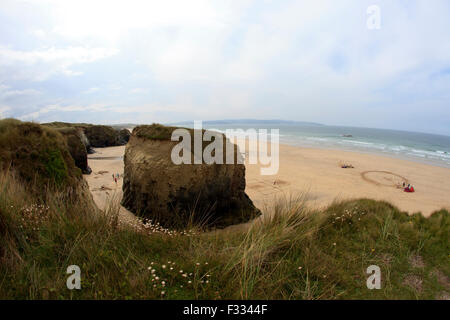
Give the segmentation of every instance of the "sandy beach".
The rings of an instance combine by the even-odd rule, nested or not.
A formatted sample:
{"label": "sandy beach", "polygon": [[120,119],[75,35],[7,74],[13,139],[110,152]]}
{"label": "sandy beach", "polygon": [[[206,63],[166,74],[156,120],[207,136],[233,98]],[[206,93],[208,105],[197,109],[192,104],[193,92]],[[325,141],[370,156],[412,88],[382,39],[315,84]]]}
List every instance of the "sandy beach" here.
{"label": "sandy beach", "polygon": [[[124,167],[123,158],[125,150],[125,146],[118,146],[120,147],[96,148],[94,154],[89,155],[88,159],[88,163],[92,170],[92,174],[84,176],[88,184],[94,200],[99,209],[105,210],[110,206],[120,206],[119,213],[119,221],[139,226],[140,224],[134,214],[130,212],[119,204],[123,195],[122,191]],[[119,174],[119,178],[116,183],[113,177],[113,175]]]}
{"label": "sandy beach", "polygon": [[[450,209],[450,169],[383,156],[342,151],[295,147],[286,145],[280,145],[280,162],[278,174],[271,176],[264,176],[260,174],[260,165],[246,165],[246,191],[257,207],[262,208],[278,197],[300,194],[306,196],[308,205],[315,208],[325,207],[335,200],[340,200],[358,198],[369,198],[388,201],[402,210],[411,213],[422,212],[424,216],[428,216],[434,211],[444,208]],[[89,155],[89,164],[93,171],[91,175],[85,176],[96,203],[103,210],[112,198],[119,202],[122,196],[123,157],[125,146],[97,149],[95,154]],[[407,193],[396,186],[404,181],[415,186],[416,193]],[[122,219],[134,220],[134,216],[122,207],[120,213]],[[351,164],[354,168],[342,169],[340,163]],[[116,184],[113,179],[112,175],[117,173],[121,176]]]}

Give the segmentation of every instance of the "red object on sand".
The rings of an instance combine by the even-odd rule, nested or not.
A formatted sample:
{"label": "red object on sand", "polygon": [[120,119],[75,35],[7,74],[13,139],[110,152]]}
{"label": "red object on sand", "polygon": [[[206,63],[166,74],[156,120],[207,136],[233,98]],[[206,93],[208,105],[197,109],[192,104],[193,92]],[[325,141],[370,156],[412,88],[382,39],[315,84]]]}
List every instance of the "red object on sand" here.
{"label": "red object on sand", "polygon": [[411,188],[405,188],[404,191],[407,192],[411,192],[409,193],[415,192],[414,187],[409,187]]}

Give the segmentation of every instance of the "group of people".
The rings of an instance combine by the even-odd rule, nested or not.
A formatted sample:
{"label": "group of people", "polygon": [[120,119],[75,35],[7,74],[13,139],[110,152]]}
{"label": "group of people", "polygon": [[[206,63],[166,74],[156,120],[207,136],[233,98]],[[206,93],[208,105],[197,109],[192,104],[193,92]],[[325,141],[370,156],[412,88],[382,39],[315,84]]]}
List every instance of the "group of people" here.
{"label": "group of people", "polygon": [[415,191],[414,187],[410,184],[407,185],[407,187],[405,182],[403,182],[403,186],[404,192],[415,192]]}
{"label": "group of people", "polygon": [[120,174],[118,173],[114,174],[112,174],[113,181],[117,184],[120,177]]}

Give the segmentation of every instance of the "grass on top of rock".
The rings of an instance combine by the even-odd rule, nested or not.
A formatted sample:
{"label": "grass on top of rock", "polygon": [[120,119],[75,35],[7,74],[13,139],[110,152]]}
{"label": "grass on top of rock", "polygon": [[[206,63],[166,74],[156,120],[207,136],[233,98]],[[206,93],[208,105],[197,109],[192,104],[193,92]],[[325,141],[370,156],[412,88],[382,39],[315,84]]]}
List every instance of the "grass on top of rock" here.
{"label": "grass on top of rock", "polygon": [[66,186],[76,189],[82,178],[81,170],[76,167],[73,159],[69,152],[65,138],[57,131],[40,125],[35,123],[18,121],[13,119],[0,120],[0,167],[3,171],[11,169],[15,171],[23,182],[28,186],[34,186],[28,190],[41,193],[49,186],[53,186],[58,188]]}
{"label": "grass on top of rock", "polygon": [[167,126],[155,123],[151,125],[142,125],[135,128],[134,127],[133,133],[138,137],[143,139],[156,140],[171,140],[171,136],[173,131],[180,128]]}
{"label": "grass on top of rock", "polygon": [[[190,141],[191,163],[194,163],[195,144],[196,144],[194,133],[197,129],[179,127],[163,126],[165,125],[155,124],[149,125],[142,125],[134,128],[132,135],[144,140],[168,141],[172,141],[171,143],[176,144],[180,141],[184,142],[185,136],[182,135],[179,139],[174,141],[171,140],[173,131],[177,129],[183,129],[189,131]],[[235,144],[231,144],[230,140],[222,133],[212,130],[201,129],[202,136],[201,139],[201,150],[204,151],[206,147],[216,142],[216,139],[222,139],[222,144],[221,142],[222,150],[218,145],[217,148],[218,152],[221,152],[223,157],[223,163],[228,163],[226,150],[229,148],[234,148],[234,163],[240,163],[238,160],[238,146]],[[211,134],[211,139],[203,139],[206,132]],[[215,147],[209,150],[213,156],[215,156]],[[188,147],[189,143],[185,146]]]}
{"label": "grass on top of rock", "polygon": [[53,128],[65,128],[74,127],[85,128],[89,127],[94,126],[93,124],[81,123],[76,123],[58,122],[52,122],[50,123],[43,123],[42,125]]}
{"label": "grass on top of rock", "polygon": [[[301,199],[279,199],[246,231],[234,228],[211,232],[166,233],[154,231],[138,232],[130,227],[117,227],[117,211],[97,212],[81,200],[67,202],[62,194],[54,193],[44,205],[37,205],[11,174],[3,173],[0,178],[0,299],[443,299],[449,296],[449,212],[444,210],[434,213],[429,219],[417,214],[410,216],[387,203],[365,199],[335,203],[324,211],[311,211],[306,209]],[[81,269],[81,290],[68,290],[66,286],[68,265],[78,265]],[[381,290],[368,290],[366,268],[371,265],[378,265],[381,269]]]}

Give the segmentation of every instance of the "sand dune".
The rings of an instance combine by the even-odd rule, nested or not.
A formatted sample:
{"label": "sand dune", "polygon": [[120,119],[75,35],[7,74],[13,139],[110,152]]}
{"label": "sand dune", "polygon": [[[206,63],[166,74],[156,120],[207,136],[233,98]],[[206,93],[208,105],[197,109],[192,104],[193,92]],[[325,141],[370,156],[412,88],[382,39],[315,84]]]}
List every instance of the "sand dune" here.
{"label": "sand dune", "polygon": [[[247,193],[257,206],[261,208],[280,196],[301,194],[306,195],[310,206],[319,208],[329,205],[334,199],[369,198],[387,201],[410,213],[421,211],[427,217],[434,211],[443,208],[450,208],[450,169],[382,156],[341,151],[294,147],[280,144],[280,168],[278,174],[273,176],[261,176],[260,171],[260,165],[246,165]],[[123,174],[123,156],[125,147],[113,147],[109,148],[96,149],[96,153],[90,156],[89,163],[94,173],[85,177],[89,184],[91,191],[98,206],[103,209],[112,198],[121,199],[122,195],[122,178],[115,184],[112,177],[113,173]],[[403,181],[413,184],[416,189],[416,193],[407,193],[398,187]],[[132,221],[136,218],[122,207],[120,214],[123,219]],[[340,167],[341,163],[353,164],[354,168],[344,169]]]}

